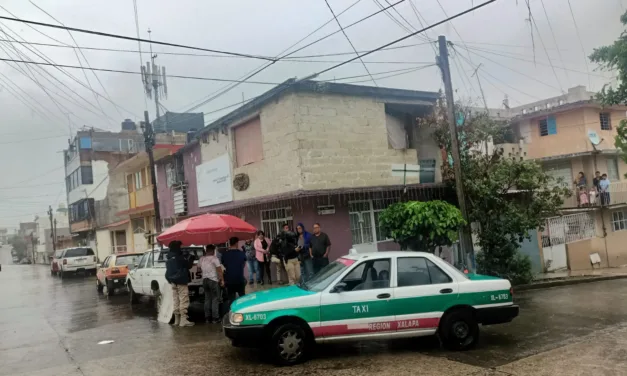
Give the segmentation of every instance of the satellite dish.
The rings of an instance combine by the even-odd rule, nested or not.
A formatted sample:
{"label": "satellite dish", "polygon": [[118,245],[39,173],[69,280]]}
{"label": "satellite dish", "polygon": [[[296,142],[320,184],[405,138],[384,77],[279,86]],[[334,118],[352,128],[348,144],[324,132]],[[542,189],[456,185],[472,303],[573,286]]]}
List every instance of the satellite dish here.
{"label": "satellite dish", "polygon": [[602,141],[596,132],[597,131],[592,130],[588,130],[588,137],[591,143],[596,146],[597,145]]}

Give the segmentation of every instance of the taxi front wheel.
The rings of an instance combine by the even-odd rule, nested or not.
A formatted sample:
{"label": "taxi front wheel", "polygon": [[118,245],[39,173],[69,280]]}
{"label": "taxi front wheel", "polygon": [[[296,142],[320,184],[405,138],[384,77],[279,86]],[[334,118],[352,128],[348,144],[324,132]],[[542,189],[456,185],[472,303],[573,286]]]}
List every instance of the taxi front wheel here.
{"label": "taxi front wheel", "polygon": [[450,350],[459,351],[467,350],[472,348],[477,344],[479,337],[479,328],[478,324],[470,310],[462,309],[449,312],[443,318],[440,324],[439,334],[444,346]]}
{"label": "taxi front wheel", "polygon": [[309,348],[307,334],[299,324],[287,323],[286,324],[280,325],[274,332],[271,338],[272,347],[271,348],[272,356],[276,364],[287,366],[288,365],[293,365],[304,361]]}

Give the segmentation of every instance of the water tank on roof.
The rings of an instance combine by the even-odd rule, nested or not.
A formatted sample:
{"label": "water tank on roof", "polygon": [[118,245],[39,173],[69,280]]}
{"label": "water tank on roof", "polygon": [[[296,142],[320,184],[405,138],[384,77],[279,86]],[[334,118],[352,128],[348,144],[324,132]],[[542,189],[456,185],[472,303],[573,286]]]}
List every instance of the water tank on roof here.
{"label": "water tank on roof", "polygon": [[122,131],[137,131],[137,128],[136,123],[129,119],[125,119],[121,124],[121,127]]}

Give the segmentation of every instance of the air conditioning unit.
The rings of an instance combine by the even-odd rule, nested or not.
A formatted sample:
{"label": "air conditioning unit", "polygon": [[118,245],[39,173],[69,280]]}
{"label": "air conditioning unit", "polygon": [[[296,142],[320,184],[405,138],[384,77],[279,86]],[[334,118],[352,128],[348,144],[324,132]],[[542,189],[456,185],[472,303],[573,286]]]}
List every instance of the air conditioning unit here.
{"label": "air conditioning unit", "polygon": [[187,214],[187,201],[186,186],[182,185],[175,188],[173,195],[174,211],[175,215],[179,216],[183,216]]}

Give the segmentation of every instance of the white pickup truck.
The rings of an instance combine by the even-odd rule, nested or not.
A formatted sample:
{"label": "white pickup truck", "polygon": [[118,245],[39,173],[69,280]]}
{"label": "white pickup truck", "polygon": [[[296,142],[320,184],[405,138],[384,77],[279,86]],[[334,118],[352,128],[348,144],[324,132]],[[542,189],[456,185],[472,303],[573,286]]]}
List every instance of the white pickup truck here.
{"label": "white pickup truck", "polygon": [[[163,289],[169,288],[169,284],[165,278],[166,264],[168,248],[148,250],[139,258],[137,264],[133,266],[127,275],[126,282],[132,304],[137,303],[140,296],[146,296],[154,298],[156,310],[160,310],[162,302]],[[182,247],[183,255],[191,253],[196,259],[193,266],[190,270],[190,277],[191,281],[189,285],[190,301],[204,298],[204,292],[202,286],[202,274],[197,265],[199,259],[203,254],[203,247],[193,246],[188,247]]]}

